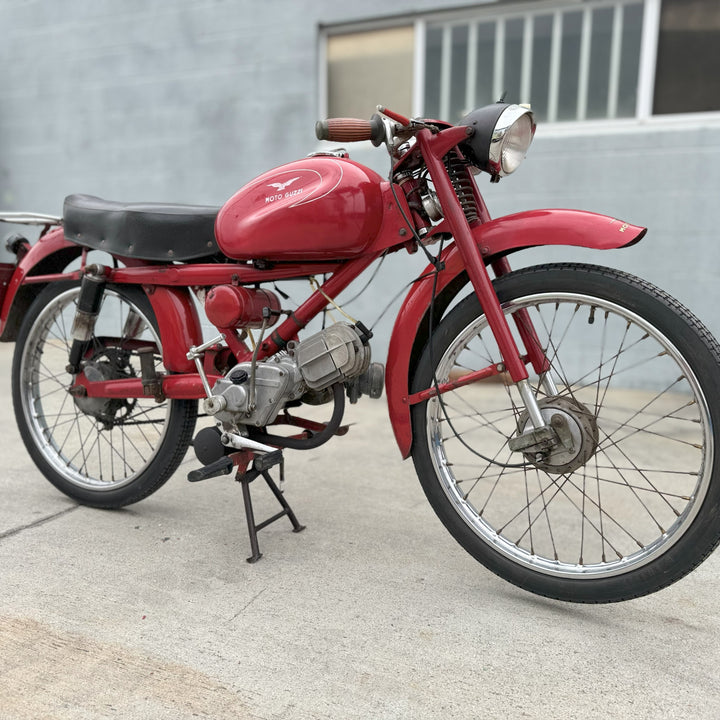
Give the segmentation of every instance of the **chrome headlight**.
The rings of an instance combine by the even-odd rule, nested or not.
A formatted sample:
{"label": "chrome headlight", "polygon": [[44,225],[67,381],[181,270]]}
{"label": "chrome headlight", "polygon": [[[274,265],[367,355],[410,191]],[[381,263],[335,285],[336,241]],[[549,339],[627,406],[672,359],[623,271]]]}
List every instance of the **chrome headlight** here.
{"label": "chrome headlight", "polygon": [[465,125],[473,128],[474,134],[460,146],[472,164],[497,178],[513,173],[523,160],[532,141],[536,126],[531,109],[514,104],[497,103],[473,111],[460,121],[459,125]]}

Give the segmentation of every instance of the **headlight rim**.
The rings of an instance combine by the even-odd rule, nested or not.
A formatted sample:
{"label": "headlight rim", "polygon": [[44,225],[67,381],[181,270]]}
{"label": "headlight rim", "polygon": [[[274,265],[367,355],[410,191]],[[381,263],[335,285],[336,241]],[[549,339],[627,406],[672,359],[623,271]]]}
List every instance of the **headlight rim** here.
{"label": "headlight rim", "polygon": [[530,122],[530,138],[523,152],[524,158],[533,140],[536,128],[533,114],[530,108],[519,105],[510,105],[502,111],[497,120],[489,141],[488,162],[493,174],[503,177],[513,173],[521,163],[520,161],[515,168],[507,170],[503,162],[503,151],[512,128],[524,118],[528,118]]}
{"label": "headlight rim", "polygon": [[[459,146],[473,166],[490,174],[493,182],[515,171],[525,157],[534,137],[536,125],[531,108],[527,105],[499,102],[478,108],[467,115],[460,121],[459,125],[472,128],[473,134],[468,140]],[[505,169],[502,162],[502,153],[509,132],[522,117],[528,117],[530,124],[530,139],[522,153],[522,158],[513,169]]]}

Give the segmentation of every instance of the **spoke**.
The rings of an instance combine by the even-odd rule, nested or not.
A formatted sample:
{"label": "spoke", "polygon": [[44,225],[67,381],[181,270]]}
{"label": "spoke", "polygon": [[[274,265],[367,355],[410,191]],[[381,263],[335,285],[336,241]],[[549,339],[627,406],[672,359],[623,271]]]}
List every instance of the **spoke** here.
{"label": "spoke", "polygon": [[[612,365],[607,376],[607,382],[605,382],[601,400],[596,395],[595,415],[597,416],[600,408],[603,404],[612,380],[615,375],[617,364],[624,350],[625,343],[631,326],[627,321],[619,346],[618,350],[612,358]],[[598,378],[596,387],[596,391],[599,395],[601,384],[605,378],[602,377],[602,372],[603,364],[602,363],[597,367],[598,373]],[[608,322],[609,313],[606,310],[603,328],[603,351],[604,349],[604,340]]]}
{"label": "spoke", "polygon": [[579,561],[580,566],[584,564],[585,537],[586,515],[585,503],[586,499],[586,489],[587,477],[585,472],[585,468],[583,468],[583,472],[582,481],[583,485],[582,494],[582,505],[581,512],[582,516]]}
{"label": "spoke", "polygon": [[[52,433],[54,435],[56,429],[60,423],[60,417],[63,416],[63,412],[66,403],[70,395],[66,394],[63,398],[60,409],[55,416],[55,423],[53,424]],[[71,414],[77,417],[77,413],[73,413]],[[66,413],[70,415],[71,413]],[[64,422],[61,424],[65,424]]]}
{"label": "spoke", "polygon": [[[642,358],[628,365],[619,370],[615,370],[613,374],[601,376],[601,381],[608,379],[612,379],[624,374],[640,368],[645,368],[652,360],[662,356],[664,353],[656,353]],[[583,390],[597,386],[595,381],[585,384],[579,384],[593,374],[597,368],[593,368],[577,379],[573,383],[574,392],[577,393]],[[629,347],[624,351],[627,352],[633,348]]]}
{"label": "spoke", "polygon": [[[475,480],[472,486],[464,494],[463,499],[467,501],[471,493],[475,488],[481,479],[490,478],[494,475],[487,475],[488,471],[492,468],[499,467],[501,468],[497,475],[489,494],[488,495],[483,506],[477,511],[481,517],[491,499],[500,481],[509,469],[509,468],[502,466],[488,463],[483,471]],[[503,445],[491,459],[495,461],[500,454],[504,450],[505,446]]]}
{"label": "spoke", "polygon": [[[131,475],[135,473],[135,469],[127,460],[127,456],[124,450],[124,445],[125,433],[120,434],[123,441],[123,453],[119,452],[115,447],[112,441],[112,430],[108,431],[98,430],[98,438],[106,444],[110,452],[111,471],[114,479],[114,466],[113,459],[116,455],[121,461],[125,468],[129,469]],[[123,476],[128,478],[128,475]]]}
{"label": "spoke", "polygon": [[[606,555],[606,550],[605,535],[603,521],[603,514],[601,504],[601,498],[602,498],[599,474],[596,467],[596,488],[598,500],[598,519],[600,531],[601,549],[601,558],[603,563],[607,562]],[[597,452],[594,459],[597,463]]]}
{"label": "spoke", "polygon": [[[548,347],[552,349],[552,356],[548,357],[548,361],[568,389],[571,385],[567,374],[559,360],[558,354],[560,347],[563,343],[575,319],[580,308],[580,304],[576,303],[574,309],[558,342],[553,342],[551,331],[548,327],[544,316],[538,304],[534,305],[538,318],[541,322],[546,334]],[[555,309],[552,320],[551,327],[554,328],[559,309],[559,305],[555,302]],[[539,349],[544,352],[547,358],[547,348],[543,348],[540,344]]]}
{"label": "spoke", "polygon": [[[673,492],[663,491],[651,485],[650,487],[638,485],[625,480],[622,482],[611,479],[598,473],[597,477],[603,484],[614,485],[624,488],[630,489],[641,492],[651,493],[663,498],[674,498],[680,500],[687,501],[691,500],[690,496]],[[625,472],[636,470],[633,468],[624,468]],[[621,477],[625,477],[622,473],[620,468],[617,472],[621,473]]]}
{"label": "spoke", "polygon": [[598,465],[596,462],[596,467],[600,470],[633,470],[641,473],[644,472],[650,472],[663,475],[679,475],[693,477],[697,477],[700,473],[696,471],[672,470],[668,470],[660,468],[629,467],[625,467],[614,465]]}
{"label": "spoke", "polygon": [[[655,493],[663,499],[668,506],[676,515],[678,514],[664,495],[660,493],[655,485],[649,478],[647,474],[639,471],[631,459],[623,449],[615,445],[616,449],[621,453],[623,457],[632,467],[635,472],[639,472],[640,475]],[[615,471],[618,472],[624,483],[633,493],[640,503],[657,524],[662,528],[662,526],[657,522],[652,514],[632,487],[627,481],[622,471],[615,467]],[[607,452],[604,448],[598,448],[598,453],[602,452],[612,465],[612,461]]]}
{"label": "spoke", "polygon": [[676,412],[689,405],[686,403],[675,410],[671,411],[670,415],[659,416],[655,415],[651,415],[651,419],[643,426],[636,426],[630,425],[630,421],[637,417],[639,413],[635,413],[626,421],[622,423],[607,436],[608,441],[621,430],[626,429],[632,430],[628,434],[618,439],[613,440],[611,444],[617,446],[618,444],[639,433],[644,433],[687,445],[692,447],[699,448],[703,447],[694,443],[672,436],[659,432],[648,430],[653,426],[662,421],[667,419]]}
{"label": "spoke", "polygon": [[69,468],[79,455],[82,457],[82,464],[77,469],[80,471],[87,471],[87,464],[88,454],[92,451],[94,444],[88,448],[86,446],[86,441],[90,436],[93,431],[93,427],[91,423],[86,438],[83,438],[80,426],[80,417],[78,417],[75,424],[77,431],[79,446],[75,454],[68,458],[66,462]]}
{"label": "spoke", "polygon": [[[459,410],[452,406],[448,408],[457,414],[452,416],[448,413],[439,413],[438,422],[445,422],[449,421],[453,425],[454,429],[450,428],[450,432],[453,433],[450,437],[456,436],[461,436],[469,432],[478,430],[487,429],[500,436],[505,438],[506,434],[496,425],[496,421],[487,418],[484,413],[479,412],[467,403],[471,413],[461,414]],[[475,427],[470,429],[459,432],[455,426],[455,421],[466,419],[475,423]],[[444,408],[447,412],[448,407],[447,403],[443,401]],[[507,411],[491,411],[496,413],[507,412]]]}

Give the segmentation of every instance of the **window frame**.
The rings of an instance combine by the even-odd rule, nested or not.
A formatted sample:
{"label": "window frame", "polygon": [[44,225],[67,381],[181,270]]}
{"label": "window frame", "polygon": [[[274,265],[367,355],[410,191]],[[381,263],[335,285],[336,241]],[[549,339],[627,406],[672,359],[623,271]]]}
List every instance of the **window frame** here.
{"label": "window frame", "polygon": [[[413,26],[414,46],[412,89],[412,116],[417,117],[423,116],[425,103],[425,60],[427,29],[429,24],[436,26],[471,25],[484,20],[504,20],[539,14],[557,14],[569,10],[583,10],[585,18],[595,8],[626,4],[627,0],[546,0],[532,3],[530,7],[524,1],[499,5],[491,0],[482,5],[444,11],[426,12],[383,19],[324,26],[319,28],[318,73],[318,93],[320,117],[326,117],[328,105],[327,88],[327,38],[332,35],[396,27]],[[544,135],[565,134],[585,134],[681,124],[720,124],[720,111],[653,114],[656,63],[659,37],[662,0],[642,0],[644,7],[638,67],[638,86],[634,116],[601,118],[597,119],[547,120],[542,123]],[[524,68],[532,63],[525,52]]]}

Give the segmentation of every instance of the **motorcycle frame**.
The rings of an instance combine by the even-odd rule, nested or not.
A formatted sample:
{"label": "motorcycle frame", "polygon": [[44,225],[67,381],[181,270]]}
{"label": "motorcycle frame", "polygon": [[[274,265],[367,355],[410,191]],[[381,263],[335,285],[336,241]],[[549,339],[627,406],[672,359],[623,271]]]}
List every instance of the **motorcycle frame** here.
{"label": "motorcycle frame", "polygon": [[[522,356],[493,287],[489,267],[497,277],[510,271],[507,254],[524,248],[543,245],[569,245],[600,249],[626,247],[640,240],[647,230],[604,215],[572,210],[534,210],[492,220],[476,185],[472,183],[480,219],[470,224],[464,214],[442,159],[466,137],[466,127],[453,127],[435,134],[424,128],[417,133],[417,147],[424,160],[445,217],[433,230],[433,235],[448,233],[455,241],[444,250],[436,266],[429,266],[410,290],[398,314],[390,340],[386,372],[386,388],[390,419],[402,457],[410,455],[412,440],[410,406],[433,395],[433,388],[411,395],[408,390],[421,351],[445,309],[469,281],[477,295],[502,354],[502,364],[482,369],[462,381],[469,382],[506,371],[515,384],[528,380],[527,361],[540,373],[547,360],[532,339],[534,330],[517,316],[514,322],[528,352]],[[171,399],[200,399],[205,397],[205,381],[211,384],[222,376],[213,371],[212,353],[205,353],[204,378],[195,366],[191,348],[202,344],[202,326],[189,288],[228,284],[252,284],[321,275],[330,275],[310,296],[260,343],[256,359],[264,359],[281,350],[341,292],[385,252],[404,249],[409,238],[385,244],[374,243],[372,252],[338,262],[332,255],[321,261],[280,263],[262,269],[247,263],[156,265],[133,259],[119,258],[126,266],[105,269],[108,284],[140,286],[147,295],[158,322],[163,362],[170,374],[161,378],[162,395]],[[12,330],[34,292],[30,288],[53,282],[80,279],[86,268],[87,250],[66,240],[60,227],[44,233],[35,245],[23,244],[18,250],[18,263],[10,279],[0,307],[0,331],[4,340],[12,339]],[[76,377],[75,389],[90,397],[116,398],[144,397],[147,393],[141,378],[89,382],[82,373]],[[253,355],[236,328],[217,328],[238,362],[249,361]],[[65,273],[64,267],[79,256],[81,269]],[[458,385],[446,383],[438,389],[440,393]],[[401,188],[395,185],[397,195],[404,200]]]}

